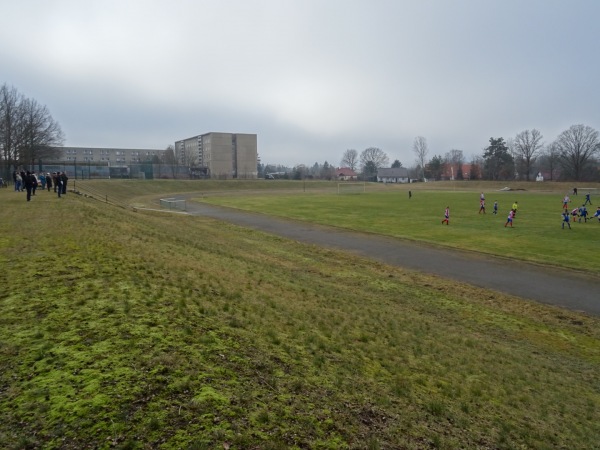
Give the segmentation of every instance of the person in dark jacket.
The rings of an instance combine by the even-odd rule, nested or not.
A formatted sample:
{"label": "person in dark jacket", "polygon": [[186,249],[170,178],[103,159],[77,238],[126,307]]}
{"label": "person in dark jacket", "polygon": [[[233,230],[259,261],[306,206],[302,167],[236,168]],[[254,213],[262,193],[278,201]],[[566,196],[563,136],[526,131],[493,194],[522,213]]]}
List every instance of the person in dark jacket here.
{"label": "person in dark jacket", "polygon": [[67,184],[68,178],[65,171],[61,173],[62,190],[62,194],[65,195],[67,190]]}
{"label": "person in dark jacket", "polygon": [[34,176],[28,171],[27,171],[22,178],[26,189],[27,195],[27,201],[30,201],[34,183],[36,183],[37,182]]}
{"label": "person in dark jacket", "polygon": [[47,173],[46,176],[46,186],[49,193],[50,191],[51,187],[52,189],[53,179],[50,173]]}
{"label": "person in dark jacket", "polygon": [[59,198],[61,198],[62,192],[63,191],[62,184],[62,179],[61,172],[57,172],[56,175],[55,184],[55,188]]}

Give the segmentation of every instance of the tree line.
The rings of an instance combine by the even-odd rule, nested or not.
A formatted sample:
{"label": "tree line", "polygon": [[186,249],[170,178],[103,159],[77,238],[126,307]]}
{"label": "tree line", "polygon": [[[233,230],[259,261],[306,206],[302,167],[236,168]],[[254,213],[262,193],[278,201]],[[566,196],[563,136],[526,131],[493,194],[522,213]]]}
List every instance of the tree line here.
{"label": "tree line", "polygon": [[[412,149],[416,157],[415,166],[410,169],[411,178],[438,180],[449,176],[455,179],[513,180],[518,179],[530,181],[539,172],[545,172],[551,180],[600,181],[600,139],[598,131],[586,125],[577,124],[564,131],[552,142],[545,144],[541,133],[538,129],[525,130],[508,139],[491,137],[481,155],[474,156],[468,165],[469,174],[463,173],[466,161],[462,150],[452,149],[443,156],[439,154],[427,159],[429,150],[426,138],[421,136],[415,137]],[[35,161],[58,158],[64,141],[64,135],[58,122],[53,119],[47,107],[23,95],[5,83],[0,88],[0,160],[5,168],[14,168],[34,165]],[[355,148],[344,151],[340,164],[356,172],[365,180],[376,179],[378,169],[389,166],[389,157],[381,148],[369,147],[359,153]],[[291,169],[281,166],[258,165],[259,176],[271,173],[285,173],[285,177],[299,179],[310,178],[333,179],[336,167],[326,162],[321,165],[317,163],[311,167],[301,165]],[[169,146],[160,162],[173,167],[177,165],[173,147]],[[390,167],[403,167],[399,160],[395,160]]]}
{"label": "tree line", "polygon": [[422,137],[416,138],[413,147],[416,158],[416,171],[421,179],[440,180],[449,176],[455,179],[479,179],[500,181],[536,179],[537,173],[543,173],[551,180],[600,181],[600,137],[598,131],[588,125],[576,124],[564,131],[552,142],[545,145],[542,134],[538,129],[525,130],[508,139],[491,137],[482,154],[474,156],[468,165],[469,174],[465,174],[463,170],[466,161],[462,150],[452,149],[443,156],[438,154],[427,160],[428,150],[426,139]]}
{"label": "tree line", "polygon": [[[577,124],[564,131],[553,141],[547,144],[543,142],[543,134],[537,129],[525,130],[508,139],[491,137],[487,146],[483,148],[482,153],[473,157],[468,162],[462,150],[452,149],[442,155],[438,154],[428,159],[429,151],[426,137],[419,136],[414,139],[412,149],[415,156],[415,166],[408,168],[410,177],[414,179],[431,180],[454,179],[459,180],[468,179],[473,180],[477,179],[498,181],[519,180],[535,180],[538,173],[543,173],[548,180],[600,181],[600,136],[597,130],[589,126]],[[347,167],[358,173],[362,180],[376,180],[377,169],[390,166],[387,154],[377,147],[369,147],[360,153],[354,149],[349,149],[344,152],[340,162],[341,167]],[[312,175],[319,178],[332,179],[329,167],[327,161],[319,171],[312,170]],[[395,160],[391,167],[403,167],[399,161]]]}
{"label": "tree line", "polygon": [[40,104],[34,99],[28,98],[18,92],[16,88],[8,86],[5,82],[0,88],[0,158],[7,170],[15,169],[21,166],[33,166],[35,161],[56,158],[61,152],[55,148],[62,145],[64,141],[64,135],[58,122],[53,119],[47,107]]}

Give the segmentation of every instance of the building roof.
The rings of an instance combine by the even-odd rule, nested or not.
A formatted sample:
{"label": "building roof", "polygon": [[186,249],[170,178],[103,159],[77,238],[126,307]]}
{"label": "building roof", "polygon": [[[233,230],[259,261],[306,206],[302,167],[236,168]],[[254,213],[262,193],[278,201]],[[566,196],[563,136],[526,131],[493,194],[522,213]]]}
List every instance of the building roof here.
{"label": "building roof", "polygon": [[377,177],[398,178],[408,178],[408,169],[403,167],[398,168],[379,168],[377,172]]}
{"label": "building roof", "polygon": [[352,169],[347,167],[342,167],[344,168],[338,168],[336,172],[338,176],[357,176],[357,173],[353,170]]}

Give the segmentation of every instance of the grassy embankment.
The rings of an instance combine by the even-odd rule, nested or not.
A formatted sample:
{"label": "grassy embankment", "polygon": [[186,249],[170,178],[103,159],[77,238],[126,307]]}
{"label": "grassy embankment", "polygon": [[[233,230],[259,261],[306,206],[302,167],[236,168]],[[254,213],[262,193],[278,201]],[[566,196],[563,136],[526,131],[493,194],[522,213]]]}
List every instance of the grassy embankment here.
{"label": "grassy embankment", "polygon": [[[324,250],[201,218],[123,210],[72,194],[61,200],[43,191],[27,204],[22,194],[1,190],[0,261],[0,448],[467,448],[595,448],[600,431],[600,320],[379,264],[342,253]],[[141,184],[127,184],[122,196],[138,195]],[[159,185],[144,183],[144,196]]]}

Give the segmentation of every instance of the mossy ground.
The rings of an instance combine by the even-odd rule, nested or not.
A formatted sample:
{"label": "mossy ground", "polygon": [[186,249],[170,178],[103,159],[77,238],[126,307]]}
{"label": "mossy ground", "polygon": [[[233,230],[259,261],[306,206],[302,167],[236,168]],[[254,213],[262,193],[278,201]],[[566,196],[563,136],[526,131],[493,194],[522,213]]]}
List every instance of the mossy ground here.
{"label": "mossy ground", "polygon": [[0,247],[0,448],[191,448],[595,448],[600,431],[600,320],[452,282],[380,264],[338,252],[309,246],[206,219],[158,213],[131,212],[71,194],[61,200],[42,191],[28,204],[21,194],[3,191]]}

